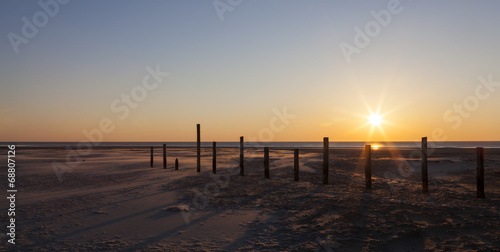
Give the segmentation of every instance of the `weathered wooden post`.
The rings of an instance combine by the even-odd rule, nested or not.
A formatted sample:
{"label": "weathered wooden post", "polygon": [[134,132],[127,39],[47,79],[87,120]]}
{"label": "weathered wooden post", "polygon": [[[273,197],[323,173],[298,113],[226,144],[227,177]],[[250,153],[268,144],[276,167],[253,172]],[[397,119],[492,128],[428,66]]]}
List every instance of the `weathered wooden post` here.
{"label": "weathered wooden post", "polygon": [[422,137],[422,162],[421,166],[422,172],[422,189],[423,193],[428,193],[428,158],[427,141],[427,137]]}
{"label": "weathered wooden post", "polygon": [[175,162],[175,170],[178,170],[179,166],[178,165],[178,160],[176,157]]}
{"label": "weathered wooden post", "polygon": [[476,151],[477,157],[477,198],[485,198],[484,185],[484,149],[481,147],[477,147]]}
{"label": "weathered wooden post", "polygon": [[328,180],[329,160],[329,139],[328,137],[324,137],[324,146],[323,165],[323,184],[328,184]]}
{"label": "weathered wooden post", "polygon": [[166,149],[166,144],[163,144],[163,168],[165,169],[167,168],[167,164]]}
{"label": "weathered wooden post", "polygon": [[244,138],[242,135],[240,138],[240,176],[244,176]]}
{"label": "weathered wooden post", "polygon": [[213,145],[213,160],[212,165],[213,173],[216,174],[216,143],[214,140]]}
{"label": "weathered wooden post", "polygon": [[372,189],[371,172],[371,145],[365,145],[365,185],[366,189]]}
{"label": "weathered wooden post", "polygon": [[201,170],[201,153],[200,132],[200,124],[197,124],[197,172],[200,172]]}
{"label": "weathered wooden post", "polygon": [[264,168],[265,178],[270,178],[269,171],[269,147],[264,147]]}
{"label": "weathered wooden post", "polygon": [[150,167],[153,167],[153,161],[154,163],[153,158],[153,146],[151,146],[150,153],[151,153],[150,162]]}
{"label": "weathered wooden post", "polygon": [[294,152],[294,180],[298,182],[299,180],[299,149],[295,149]]}

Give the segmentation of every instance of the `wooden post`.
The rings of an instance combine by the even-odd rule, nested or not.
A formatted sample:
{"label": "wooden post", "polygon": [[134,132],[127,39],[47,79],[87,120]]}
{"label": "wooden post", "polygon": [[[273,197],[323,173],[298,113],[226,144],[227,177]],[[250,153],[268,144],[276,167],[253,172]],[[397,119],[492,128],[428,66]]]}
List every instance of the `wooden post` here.
{"label": "wooden post", "polygon": [[371,145],[365,145],[365,185],[366,189],[372,189],[371,172]]}
{"label": "wooden post", "polygon": [[265,178],[270,178],[269,173],[269,147],[264,147],[264,172]]}
{"label": "wooden post", "polygon": [[244,176],[244,138],[242,135],[240,138],[240,176]]}
{"label": "wooden post", "polygon": [[477,198],[485,198],[484,185],[484,149],[481,147],[477,147],[476,151],[477,157]]}
{"label": "wooden post", "polygon": [[212,165],[213,173],[216,174],[216,143],[214,140],[213,145],[213,160]]}
{"label": "wooden post", "polygon": [[166,144],[163,144],[163,168],[165,169],[167,168],[167,164],[166,149]]}
{"label": "wooden post", "polygon": [[200,132],[200,124],[197,124],[197,172],[200,172],[201,170],[201,153]]}
{"label": "wooden post", "polygon": [[294,180],[298,182],[299,180],[299,149],[295,149],[294,152]]}
{"label": "wooden post", "polygon": [[328,137],[324,137],[324,146],[323,165],[323,184],[328,184],[328,179],[329,161],[329,139]]}
{"label": "wooden post", "polygon": [[153,167],[153,146],[151,146],[151,152],[150,150],[151,155],[150,160],[150,167]]}
{"label": "wooden post", "polygon": [[427,141],[427,137],[422,137],[422,162],[421,166],[422,172],[422,189],[423,193],[428,193],[428,158]]}
{"label": "wooden post", "polygon": [[178,170],[179,166],[178,168],[178,160],[176,157],[175,162],[175,170]]}

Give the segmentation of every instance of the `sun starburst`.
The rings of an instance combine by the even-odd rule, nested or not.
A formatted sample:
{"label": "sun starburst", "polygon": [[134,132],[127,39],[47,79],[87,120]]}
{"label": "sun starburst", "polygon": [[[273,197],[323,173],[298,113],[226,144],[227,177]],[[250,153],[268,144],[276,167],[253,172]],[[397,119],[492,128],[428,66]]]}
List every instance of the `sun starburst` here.
{"label": "sun starburst", "polygon": [[377,126],[377,128],[381,124],[383,120],[382,121],[382,116],[377,113],[373,113],[368,117],[369,123],[373,126]]}

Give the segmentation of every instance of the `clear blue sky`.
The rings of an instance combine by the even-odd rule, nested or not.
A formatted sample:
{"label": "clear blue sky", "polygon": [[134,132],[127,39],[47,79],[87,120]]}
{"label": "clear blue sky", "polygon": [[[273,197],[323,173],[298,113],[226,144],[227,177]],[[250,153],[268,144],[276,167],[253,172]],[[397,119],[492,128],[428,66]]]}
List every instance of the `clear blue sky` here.
{"label": "clear blue sky", "polygon": [[[237,140],[240,135],[256,137],[275,115],[273,109],[282,110],[284,106],[296,116],[281,132],[273,132],[275,140],[321,140],[324,135],[341,140],[412,140],[432,133],[436,127],[443,129],[450,140],[500,140],[500,91],[494,92],[458,124],[455,111],[448,115],[449,122],[442,119],[445,112],[472,95],[479,84],[478,77],[492,74],[494,81],[500,81],[500,28],[500,1],[408,1],[400,1],[401,13],[391,15],[391,19],[359,54],[353,54],[349,64],[339,45],[343,42],[353,45],[356,26],[362,28],[374,18],[369,11],[387,10],[388,1],[281,1],[245,0],[220,19],[212,1],[71,1],[59,9],[27,44],[20,44],[16,54],[7,35],[11,32],[22,36],[23,16],[30,20],[42,9],[37,1],[8,1],[0,1],[0,89],[0,141],[78,141],[83,139],[82,130],[96,128],[101,118],[111,118],[117,129],[106,135],[104,141],[192,140],[196,122],[203,125],[205,140]],[[112,102],[138,85],[147,73],[145,66],[157,66],[171,74],[122,120],[109,108]],[[384,123],[372,130],[365,124],[370,108],[384,114]]]}

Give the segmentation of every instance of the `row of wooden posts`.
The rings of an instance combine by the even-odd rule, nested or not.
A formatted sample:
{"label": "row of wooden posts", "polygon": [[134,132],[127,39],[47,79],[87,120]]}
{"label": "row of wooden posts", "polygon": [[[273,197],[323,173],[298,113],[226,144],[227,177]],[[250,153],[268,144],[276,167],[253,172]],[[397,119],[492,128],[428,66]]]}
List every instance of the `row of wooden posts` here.
{"label": "row of wooden posts", "polygon": [[[477,164],[477,198],[485,198],[484,187],[484,150],[481,146],[476,148]],[[423,137],[421,146],[422,156],[421,171],[422,169],[422,193],[428,193],[428,162],[427,137]],[[371,145],[365,145],[365,189],[372,189],[371,158]],[[329,164],[329,138],[324,136],[323,143],[323,184],[328,184]],[[197,172],[201,172],[201,152],[200,129],[200,124],[197,124]],[[240,157],[239,162],[240,172],[240,176],[244,176],[244,139],[242,135],[240,138]],[[299,149],[294,149],[294,180],[299,182]],[[265,178],[270,178],[269,169],[269,147],[264,147],[264,174]],[[215,175],[216,173],[216,142],[213,142],[212,150],[213,148],[212,170]],[[167,169],[166,144],[163,144],[163,168]],[[151,157],[150,164],[152,168],[154,163],[153,154],[153,147],[151,147]],[[175,160],[175,170],[180,169],[177,157]]]}

